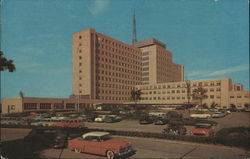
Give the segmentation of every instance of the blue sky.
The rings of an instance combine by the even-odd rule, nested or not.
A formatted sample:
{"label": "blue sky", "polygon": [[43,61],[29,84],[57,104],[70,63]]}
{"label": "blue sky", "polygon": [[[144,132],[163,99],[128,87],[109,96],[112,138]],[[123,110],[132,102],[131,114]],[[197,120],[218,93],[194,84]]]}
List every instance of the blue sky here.
{"label": "blue sky", "polygon": [[2,15],[2,48],[7,58],[13,59],[17,69],[13,74],[6,71],[1,73],[1,78],[2,82],[1,89],[2,97],[19,97],[19,91],[23,91],[26,97],[68,97],[71,93],[71,66],[72,62],[71,55],[71,37],[73,33],[88,28],[93,28],[97,31],[126,43],[131,44],[132,34],[132,17],[134,9],[136,13],[137,27],[137,40],[144,40],[150,38],[155,38],[161,41],[167,45],[167,49],[173,53],[173,58],[174,62],[185,66],[185,76],[188,80],[211,79],[222,78],[227,77],[232,78],[234,83],[244,83],[245,89],[249,90],[249,26],[248,17],[249,8],[248,0],[70,0],[3,0],[1,13]]}

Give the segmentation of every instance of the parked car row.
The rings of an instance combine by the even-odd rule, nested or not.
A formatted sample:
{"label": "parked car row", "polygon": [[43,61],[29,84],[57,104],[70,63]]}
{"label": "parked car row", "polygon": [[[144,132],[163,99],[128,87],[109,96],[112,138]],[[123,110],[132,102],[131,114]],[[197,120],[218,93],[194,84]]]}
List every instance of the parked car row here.
{"label": "parked car row", "polygon": [[14,118],[6,117],[2,117],[0,121],[1,121],[1,125],[29,125],[30,122],[31,124],[32,119],[26,119]]}
{"label": "parked car row", "polygon": [[96,122],[103,122],[110,123],[119,122],[123,119],[119,116],[115,115],[99,115],[93,120]]}

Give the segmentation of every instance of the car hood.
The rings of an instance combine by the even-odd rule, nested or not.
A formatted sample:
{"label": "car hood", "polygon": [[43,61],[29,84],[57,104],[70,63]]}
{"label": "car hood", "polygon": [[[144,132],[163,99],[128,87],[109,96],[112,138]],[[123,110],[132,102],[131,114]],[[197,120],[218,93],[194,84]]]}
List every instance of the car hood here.
{"label": "car hood", "polygon": [[209,128],[197,128],[195,129],[194,129],[190,132],[195,133],[206,133],[212,130]]}
{"label": "car hood", "polygon": [[115,147],[119,147],[117,146],[122,147],[127,147],[132,145],[131,142],[130,142],[123,140],[115,139],[112,139],[108,140],[104,142],[105,144],[105,145],[109,146],[113,146],[114,145]]}

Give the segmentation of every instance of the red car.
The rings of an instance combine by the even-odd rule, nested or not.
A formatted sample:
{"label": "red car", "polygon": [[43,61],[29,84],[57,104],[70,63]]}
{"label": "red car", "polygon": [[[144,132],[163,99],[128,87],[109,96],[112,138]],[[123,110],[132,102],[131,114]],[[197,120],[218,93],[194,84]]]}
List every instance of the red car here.
{"label": "red car", "polygon": [[132,143],[127,141],[115,139],[114,140],[108,132],[90,132],[85,134],[80,138],[73,139],[68,141],[68,147],[69,149],[79,153],[82,152],[90,153],[100,155],[106,156],[109,159],[113,159],[116,157],[125,156],[123,155],[128,155],[135,152],[132,147]]}
{"label": "red car", "polygon": [[192,130],[191,131],[191,136],[198,136],[209,137],[214,135],[214,132],[211,126],[211,124],[201,123],[197,123],[196,126],[196,128]]}
{"label": "red car", "polygon": [[80,119],[62,119],[64,120],[59,120],[55,122],[54,122],[53,126],[57,127],[72,128],[83,128],[85,127],[85,123]]}

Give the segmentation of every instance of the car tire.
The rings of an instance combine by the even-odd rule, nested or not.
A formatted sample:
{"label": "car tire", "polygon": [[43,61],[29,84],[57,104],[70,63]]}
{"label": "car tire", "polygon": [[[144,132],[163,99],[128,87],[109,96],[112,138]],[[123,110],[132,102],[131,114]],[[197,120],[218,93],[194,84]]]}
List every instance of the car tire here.
{"label": "car tire", "polygon": [[77,148],[74,148],[73,151],[77,153],[81,153],[81,149]]}
{"label": "car tire", "polygon": [[109,159],[114,159],[115,157],[115,155],[113,151],[109,150],[108,150],[106,154],[106,157]]}

